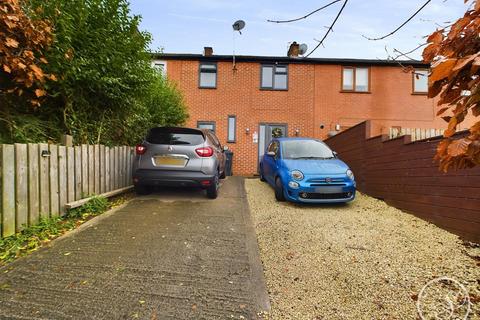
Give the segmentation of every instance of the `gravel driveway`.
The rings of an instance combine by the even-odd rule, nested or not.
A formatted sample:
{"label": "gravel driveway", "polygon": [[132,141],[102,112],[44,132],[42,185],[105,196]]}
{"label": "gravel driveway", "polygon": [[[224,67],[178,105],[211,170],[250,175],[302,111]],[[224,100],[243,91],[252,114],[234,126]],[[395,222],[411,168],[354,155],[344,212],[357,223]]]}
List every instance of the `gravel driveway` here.
{"label": "gravel driveway", "polygon": [[[301,206],[288,203],[279,203],[274,200],[273,190],[266,184],[254,179],[246,180],[246,189],[259,243],[272,309],[266,319],[418,319],[416,306],[419,292],[428,281],[443,276],[457,280],[466,287],[472,300],[470,319],[479,319],[480,275],[480,248],[465,245],[457,237],[422,220],[387,205],[382,201],[360,194],[354,202],[344,205]],[[465,306],[458,313],[466,311]]]}

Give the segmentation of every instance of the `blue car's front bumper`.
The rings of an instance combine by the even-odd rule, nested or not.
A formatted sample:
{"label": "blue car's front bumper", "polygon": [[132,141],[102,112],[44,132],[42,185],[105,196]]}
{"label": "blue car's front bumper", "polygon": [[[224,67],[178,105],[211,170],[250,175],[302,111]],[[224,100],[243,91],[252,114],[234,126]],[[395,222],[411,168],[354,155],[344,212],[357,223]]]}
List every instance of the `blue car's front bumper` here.
{"label": "blue car's front bumper", "polygon": [[354,200],[355,196],[356,186],[355,181],[350,180],[348,177],[337,177],[332,180],[334,181],[326,181],[325,178],[306,178],[301,181],[295,181],[300,186],[297,188],[292,188],[288,182],[295,180],[289,179],[284,184],[285,197],[288,201],[303,203],[342,203]]}

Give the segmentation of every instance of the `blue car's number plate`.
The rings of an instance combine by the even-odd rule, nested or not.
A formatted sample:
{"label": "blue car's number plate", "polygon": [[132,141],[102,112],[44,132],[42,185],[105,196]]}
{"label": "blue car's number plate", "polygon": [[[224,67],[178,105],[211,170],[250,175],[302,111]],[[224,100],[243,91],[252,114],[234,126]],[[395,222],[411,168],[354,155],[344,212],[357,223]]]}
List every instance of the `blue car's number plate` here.
{"label": "blue car's number plate", "polygon": [[316,187],[315,190],[316,193],[339,193],[343,192],[342,187],[340,186],[326,186],[322,187]]}

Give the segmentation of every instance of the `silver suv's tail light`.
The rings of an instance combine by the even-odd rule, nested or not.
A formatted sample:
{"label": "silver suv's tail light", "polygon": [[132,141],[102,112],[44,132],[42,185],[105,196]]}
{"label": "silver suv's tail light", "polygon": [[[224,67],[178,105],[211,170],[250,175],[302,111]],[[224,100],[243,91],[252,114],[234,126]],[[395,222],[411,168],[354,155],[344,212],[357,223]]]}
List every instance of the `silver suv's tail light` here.
{"label": "silver suv's tail light", "polygon": [[143,155],[146,151],[147,150],[146,146],[145,146],[141,144],[137,144],[135,150],[137,155]]}
{"label": "silver suv's tail light", "polygon": [[213,154],[213,148],[211,147],[203,147],[195,149],[195,153],[196,152],[198,156],[203,157],[211,157]]}

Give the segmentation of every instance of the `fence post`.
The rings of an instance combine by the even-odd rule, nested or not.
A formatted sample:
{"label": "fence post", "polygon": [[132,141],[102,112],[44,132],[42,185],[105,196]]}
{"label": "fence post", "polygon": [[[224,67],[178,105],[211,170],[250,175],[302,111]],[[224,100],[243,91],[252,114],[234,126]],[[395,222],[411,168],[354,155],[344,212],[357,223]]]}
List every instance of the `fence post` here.
{"label": "fence post", "polygon": [[83,167],[82,162],[82,147],[80,146],[75,146],[74,149],[74,159],[75,181],[75,200],[80,200],[82,195],[83,181],[82,183],[83,176],[82,171]]}
{"label": "fence post", "polygon": [[82,169],[82,188],[80,199],[88,195],[89,192],[88,187],[88,178],[89,180],[88,173],[88,146],[86,145],[82,145],[81,148],[81,159],[82,159],[80,164]]}
{"label": "fence post", "polygon": [[29,225],[38,223],[39,219],[40,212],[39,203],[40,196],[39,183],[39,148],[38,144],[33,144],[29,143],[28,146],[28,180],[29,190],[28,194],[29,200],[29,214],[28,221]]}
{"label": "fence post", "polygon": [[28,185],[27,146],[26,144],[14,144],[15,152],[15,178],[16,182],[15,186],[16,218],[16,232],[21,231],[24,227],[28,225]]}
{"label": "fence post", "polygon": [[49,163],[49,157],[48,144],[39,144],[39,172],[40,180],[39,184],[40,190],[40,216],[41,218],[49,216],[50,208],[50,196],[49,189],[50,191]]}
{"label": "fence post", "polygon": [[58,149],[58,189],[59,211],[60,215],[65,215],[65,205],[67,202],[68,185],[67,184],[67,151],[65,146],[59,146]]}
{"label": "fence post", "polygon": [[111,191],[110,184],[111,186],[110,175],[110,162],[111,164],[110,156],[111,152],[109,147],[106,147],[105,150],[105,190],[106,192]]}
{"label": "fence post", "polygon": [[73,145],[73,137],[70,135],[65,134],[61,136],[61,145],[69,147],[72,147]]}
{"label": "fence post", "polygon": [[58,186],[59,181],[58,174],[58,145],[49,145],[50,155],[49,167],[50,169],[50,216],[59,216],[59,184]]}
{"label": "fence post", "polygon": [[1,188],[1,193],[2,197],[1,202],[1,210],[2,214],[1,218],[2,236],[5,237],[15,234],[15,165],[14,145],[2,144],[0,150]]}
{"label": "fence post", "polygon": [[94,162],[94,146],[92,145],[88,145],[88,194],[89,196],[95,193],[94,188],[95,179]]}
{"label": "fence post", "polygon": [[72,147],[67,147],[67,152],[66,150],[67,156],[67,202],[71,202],[75,201],[75,179],[76,175],[75,170],[75,149]]}

